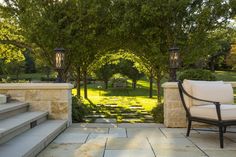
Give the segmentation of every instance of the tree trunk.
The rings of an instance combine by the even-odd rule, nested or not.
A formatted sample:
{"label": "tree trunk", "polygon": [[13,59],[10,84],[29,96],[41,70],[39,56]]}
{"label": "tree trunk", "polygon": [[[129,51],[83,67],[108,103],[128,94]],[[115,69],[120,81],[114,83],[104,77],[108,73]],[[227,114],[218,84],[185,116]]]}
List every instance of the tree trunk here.
{"label": "tree trunk", "polygon": [[77,97],[80,98],[81,94],[81,90],[80,92],[81,87],[80,82],[81,78],[80,67],[78,67],[77,72],[77,80],[76,78],[77,86]]}
{"label": "tree trunk", "polygon": [[149,81],[149,98],[152,98],[153,96],[153,75],[151,70]]}
{"label": "tree trunk", "polygon": [[138,81],[134,80],[133,79],[132,84],[133,89],[136,89],[136,86],[137,82]]}
{"label": "tree trunk", "polygon": [[18,69],[16,72],[16,79],[18,83],[19,81],[19,73],[20,73]]}
{"label": "tree trunk", "polygon": [[160,75],[157,79],[157,92],[158,104],[162,103],[161,102],[161,82]]}
{"label": "tree trunk", "polygon": [[48,82],[50,77],[50,72],[49,67],[45,67],[47,68],[46,71],[46,75]]}
{"label": "tree trunk", "polygon": [[83,80],[84,84],[84,98],[87,99],[88,98],[87,95],[87,71],[85,69],[83,72],[84,78],[84,82]]}
{"label": "tree trunk", "polygon": [[215,60],[212,58],[210,61],[210,69],[213,73],[215,70]]}
{"label": "tree trunk", "polygon": [[106,89],[108,89],[108,80],[104,80],[105,88]]}

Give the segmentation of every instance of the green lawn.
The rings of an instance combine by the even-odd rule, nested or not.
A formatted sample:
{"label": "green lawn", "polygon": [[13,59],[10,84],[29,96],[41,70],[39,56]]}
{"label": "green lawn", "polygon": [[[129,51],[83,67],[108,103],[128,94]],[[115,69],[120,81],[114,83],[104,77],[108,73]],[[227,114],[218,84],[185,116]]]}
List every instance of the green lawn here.
{"label": "green lawn", "polygon": [[[98,88],[98,87],[103,85],[103,83],[102,82],[90,84],[88,86],[88,95],[89,99],[84,101],[85,104],[117,104],[117,105],[125,108],[130,105],[142,105],[145,110],[149,111],[154,107],[156,106],[157,102],[156,90],[156,86],[154,83],[153,98],[149,98],[149,82],[144,79],[137,82],[137,86],[136,90],[131,88],[130,79],[128,82],[128,88],[120,89],[111,88],[111,87],[106,90],[102,88]],[[72,92],[75,96],[77,92],[76,89],[75,90],[74,88]],[[85,90],[81,89],[81,94],[84,95],[83,91]]]}
{"label": "green lawn", "polygon": [[226,71],[217,71],[214,73],[217,79],[217,80],[230,81],[236,81],[236,72]]}
{"label": "green lawn", "polygon": [[[236,72],[222,71],[216,71],[215,74],[217,78],[217,80],[229,81],[230,82],[236,81]],[[235,103],[236,101],[236,88],[234,88],[234,89]]]}
{"label": "green lawn", "polygon": [[[151,111],[153,107],[157,106],[156,85],[154,82],[153,92],[154,96],[155,97],[151,98],[148,97],[149,93],[149,83],[147,79],[142,79],[137,82],[137,89],[135,89],[135,90],[131,88],[131,80],[128,80],[129,86],[128,88],[122,89],[115,89],[110,87],[110,88],[106,90],[102,88],[98,88],[103,86],[102,82],[93,83],[88,85],[88,95],[89,99],[87,100],[83,100],[84,104],[89,105],[94,104],[92,105],[103,104],[116,104],[124,109],[131,105],[142,105],[145,110],[147,111]],[[218,71],[214,72],[215,76],[216,74],[217,80],[230,81],[236,81],[236,72]],[[76,94],[76,90],[74,88],[73,92],[74,96]],[[83,97],[83,89],[81,89],[81,93]],[[168,80],[164,79],[163,79],[162,83]]]}

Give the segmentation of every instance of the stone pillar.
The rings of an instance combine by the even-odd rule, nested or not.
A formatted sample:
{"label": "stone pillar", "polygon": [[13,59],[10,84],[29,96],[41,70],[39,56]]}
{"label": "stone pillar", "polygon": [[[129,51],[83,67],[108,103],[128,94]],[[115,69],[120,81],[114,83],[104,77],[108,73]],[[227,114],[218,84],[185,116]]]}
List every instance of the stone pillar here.
{"label": "stone pillar", "polygon": [[186,114],[183,106],[180,99],[177,82],[167,82],[161,85],[164,89],[164,125],[167,127],[186,127]]}
{"label": "stone pillar", "polygon": [[49,114],[49,119],[66,120],[68,120],[68,124],[69,126],[72,122],[72,96],[71,91],[73,87],[73,85],[72,84],[64,83],[3,83],[5,84],[0,84],[0,94],[6,94],[10,95],[12,99],[15,99],[19,101],[26,102],[30,104],[30,106],[29,110],[32,111],[47,111]]}

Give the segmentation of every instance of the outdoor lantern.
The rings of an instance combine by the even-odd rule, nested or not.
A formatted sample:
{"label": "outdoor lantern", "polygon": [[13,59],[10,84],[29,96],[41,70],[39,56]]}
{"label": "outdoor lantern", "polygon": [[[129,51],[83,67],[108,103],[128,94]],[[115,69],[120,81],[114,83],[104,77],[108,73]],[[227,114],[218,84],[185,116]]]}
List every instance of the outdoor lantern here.
{"label": "outdoor lantern", "polygon": [[170,66],[170,80],[171,82],[175,82],[177,81],[176,76],[176,71],[179,66],[179,48],[175,46],[169,49],[170,56],[169,60]]}
{"label": "outdoor lantern", "polygon": [[65,52],[64,48],[56,48],[54,49],[55,53],[55,69],[56,69],[58,73],[56,82],[60,82],[59,83],[63,82],[62,75],[64,68]]}

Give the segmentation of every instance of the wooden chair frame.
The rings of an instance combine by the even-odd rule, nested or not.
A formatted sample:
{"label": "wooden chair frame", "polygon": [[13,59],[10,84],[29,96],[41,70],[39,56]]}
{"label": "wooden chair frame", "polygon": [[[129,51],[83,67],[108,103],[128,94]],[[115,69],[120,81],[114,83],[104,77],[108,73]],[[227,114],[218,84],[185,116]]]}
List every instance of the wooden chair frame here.
{"label": "wooden chair frame", "polygon": [[[221,106],[220,102],[205,100],[198,98],[195,97],[186,92],[186,91],[183,86],[181,81],[178,81],[178,87],[180,95],[181,100],[183,105],[186,112],[186,116],[188,121],[188,124],[186,136],[188,137],[190,133],[191,127],[193,121],[208,124],[213,125],[218,127],[219,129],[220,148],[224,148],[224,138],[223,134],[227,132],[226,131],[227,126],[236,125],[236,119],[234,120],[222,120],[221,113]],[[214,104],[216,109],[217,117],[219,119],[214,119],[199,117],[192,116],[186,104],[184,98],[184,94],[192,99],[205,102]]]}

